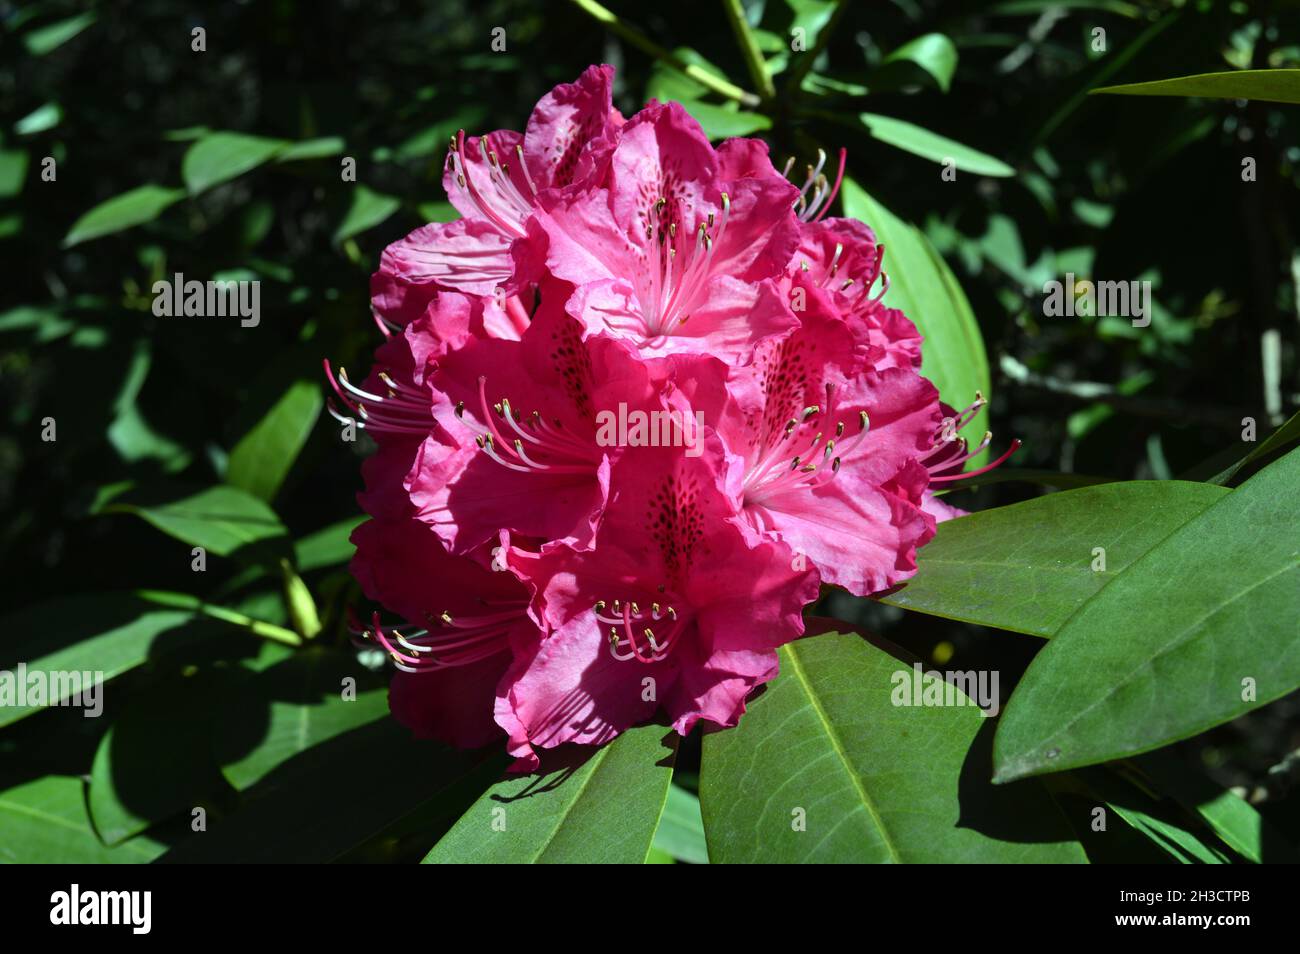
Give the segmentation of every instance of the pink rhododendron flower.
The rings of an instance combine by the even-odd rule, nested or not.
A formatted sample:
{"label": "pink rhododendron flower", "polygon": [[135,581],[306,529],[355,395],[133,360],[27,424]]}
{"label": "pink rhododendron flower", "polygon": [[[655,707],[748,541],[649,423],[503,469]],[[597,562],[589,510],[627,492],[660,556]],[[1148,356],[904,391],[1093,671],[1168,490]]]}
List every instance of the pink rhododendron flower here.
{"label": "pink rhododendron flower", "polygon": [[823,155],[799,188],[774,168],[762,142],[736,138],[715,148],[680,105],[652,103],[626,120],[611,106],[612,68],[596,66],[542,98],[523,132],[454,137],[443,182],[462,219],[423,227],[387,249],[372,283],[374,314],[385,340],[361,385],[325,366],[337,398],[330,413],[376,440],[359,500],[372,519],[356,530],[353,571],[367,596],[385,609],[361,630],[388,652],[397,671],[389,700],[395,716],[419,735],[471,747],[503,737],[520,770],[537,766],[540,751],[567,743],[598,745],[661,713],[682,734],[700,722],[735,725],[751,692],[778,672],[777,647],[804,634],[803,612],[827,583],[866,596],[907,580],[939,521],[961,514],[935,496],[989,440],[969,450],[959,431],[978,413],[983,397],[958,414],[920,373],[921,337],[907,316],[883,304],[885,250],[862,222],[825,217],[844,173],[843,153],[833,181],[823,174]]}
{"label": "pink rhododendron flower", "polygon": [[525,235],[526,224],[537,209],[603,175],[605,155],[622,118],[611,105],[612,67],[590,67],[574,84],[560,85],[538,103],[523,134],[507,130],[467,138],[463,132],[453,141],[444,176],[448,199],[464,217],[454,222],[425,225],[386,250],[371,286],[375,312],[390,322],[401,325],[418,316],[439,287],[493,297],[499,288],[515,290],[510,246]]}
{"label": "pink rhododendron flower", "polygon": [[[530,744],[547,748],[568,741],[599,744],[653,715],[662,704],[677,731],[686,733],[701,717],[719,725],[735,725],[751,689],[776,673],[775,647],[802,633],[801,609],[818,595],[815,573],[797,567],[790,548],[775,542],[749,542],[734,521],[735,509],[720,480],[725,454],[716,438],[700,458],[687,457],[675,448],[636,449],[627,453],[613,469],[611,506],[605,514],[593,548],[581,553],[565,544],[546,546],[536,555],[512,549],[508,564],[535,592],[534,616],[551,634],[515,663],[519,678],[497,701],[497,719],[509,732],[512,752],[527,758]],[[654,692],[647,695],[645,678],[652,678]]]}
{"label": "pink rhododendron flower", "polygon": [[652,104],[625,123],[611,155],[607,180],[602,186],[575,192],[534,218],[546,269],[576,286],[567,308],[589,331],[630,339],[646,354],[710,353],[743,361],[760,340],[787,331],[794,323],[787,307],[763,291],[783,270],[798,242],[798,225],[791,210],[798,193],[783,177],[725,177],[719,170],[725,168],[696,121],[677,104]]}

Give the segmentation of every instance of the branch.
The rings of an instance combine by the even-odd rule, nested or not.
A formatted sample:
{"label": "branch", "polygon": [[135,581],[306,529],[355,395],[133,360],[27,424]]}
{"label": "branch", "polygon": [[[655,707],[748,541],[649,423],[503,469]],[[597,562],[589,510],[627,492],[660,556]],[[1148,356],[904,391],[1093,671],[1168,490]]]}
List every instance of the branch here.
{"label": "branch", "polygon": [[703,69],[697,65],[688,63],[657,44],[634,28],[626,24],[615,14],[594,0],[571,0],[575,5],[630,43],[713,92],[751,108],[759,105],[760,101],[757,96]]}
{"label": "branch", "polygon": [[722,0],[723,6],[744,58],[751,78],[763,100],[775,99],[776,91],[765,61],[757,45],[755,37],[746,20],[739,0]]}

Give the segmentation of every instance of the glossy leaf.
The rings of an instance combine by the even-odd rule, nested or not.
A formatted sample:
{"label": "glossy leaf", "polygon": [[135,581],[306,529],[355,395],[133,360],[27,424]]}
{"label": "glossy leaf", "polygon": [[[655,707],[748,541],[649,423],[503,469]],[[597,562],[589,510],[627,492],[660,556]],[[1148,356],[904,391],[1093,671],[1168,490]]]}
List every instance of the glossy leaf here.
{"label": "glossy leaf", "polygon": [[943,92],[948,92],[957,64],[959,51],[946,35],[939,33],[929,33],[918,37],[897,48],[885,57],[884,64],[913,64],[928,73]]}
{"label": "glossy leaf", "polygon": [[1008,704],[997,733],[997,779],[1001,781],[1139,754],[1231,720],[1300,687],[1300,497],[1300,449],[1273,463],[1177,530],[1129,566],[1078,611],[1031,664]]}
{"label": "glossy leaf", "polygon": [[0,862],[26,864],[73,864],[148,863],[162,853],[166,846],[141,836],[110,850],[96,836],[87,814],[83,780],[74,777],[50,775],[0,791]]}
{"label": "glossy leaf", "polygon": [[333,234],[333,242],[337,244],[380,224],[397,211],[401,204],[397,198],[376,192],[363,185],[355,185],[348,210]]}
{"label": "glossy leaf", "polygon": [[330,738],[279,765],[244,792],[242,806],[221,819],[210,819],[208,832],[194,834],[163,856],[162,862],[321,863],[342,859],[361,847],[378,842],[381,855],[367,860],[393,860],[383,852],[399,847],[400,833],[445,825],[499,772],[502,760],[495,750],[490,754],[457,751],[412,739],[409,731],[386,716],[370,724]]}
{"label": "glossy leaf", "polygon": [[1232,480],[1242,468],[1300,439],[1300,412],[1297,412],[1267,438],[1256,446],[1246,455],[1211,478],[1210,482],[1222,485]]}
{"label": "glossy leaf", "polygon": [[216,749],[226,779],[238,790],[250,788],[288,760],[332,738],[385,717],[388,710],[385,680],[361,668],[354,659],[333,651],[315,648],[296,653],[261,673],[248,687],[248,692],[226,702],[217,728]]}
{"label": "glossy leaf", "polygon": [[566,761],[540,775],[511,776],[489,788],[423,860],[427,863],[644,863],[668,795],[677,736],[665,727],[650,725],[625,732],[612,742],[599,748],[583,747],[557,754]]}
{"label": "glossy leaf", "polygon": [[1223,842],[1247,860],[1257,863],[1296,863],[1300,858],[1287,836],[1277,830],[1249,803],[1233,791],[1224,788],[1182,761],[1172,750],[1160,750],[1138,758],[1133,764],[1150,785],[1200,816]]}
{"label": "glossy leaf", "polygon": [[750,136],[771,128],[771,119],[760,114],[728,108],[698,101],[686,100],[679,100],[680,104],[698,121],[708,138],[715,141],[735,137]]}
{"label": "glossy leaf", "polygon": [[210,554],[255,559],[288,548],[285,530],[275,513],[262,501],[235,487],[219,485],[158,502],[144,502],[128,499],[116,499],[104,508],[104,512],[126,512],[138,515],[165,533],[194,546],[204,547]]}
{"label": "glossy leaf", "polygon": [[117,844],[170,817],[211,803],[211,797],[223,787],[208,744],[212,712],[221,694],[214,689],[216,673],[203,671],[180,676],[133,697],[100,741],[91,770],[88,805],[96,830],[107,845]]}
{"label": "glossy leaf", "polygon": [[1293,104],[1300,104],[1300,69],[1263,69],[1210,73],[1098,88],[1090,91],[1095,94],[1146,96],[1171,96],[1253,100]]}
{"label": "glossy leaf", "polygon": [[[889,306],[903,310],[925,337],[922,373],[937,385],[945,401],[961,409],[972,401],[977,390],[989,394],[990,386],[988,363],[980,330],[968,301],[949,268],[920,231],[893,215],[852,180],[846,178],[843,184],[844,214],[869,224],[886,249],[884,263],[891,283],[883,301]],[[983,409],[967,427],[968,432],[978,435],[987,428],[987,409]],[[971,466],[978,466],[979,456]]]}
{"label": "glossy leaf", "polygon": [[[931,707],[893,704],[915,677],[911,665],[855,635],[832,633],[796,641],[780,649],[780,674],[753,703],[736,728],[705,736],[700,795],[710,858],[716,862],[1082,862],[1085,856],[1044,788],[1027,784],[1004,793],[988,784],[986,720],[972,704]],[[944,691],[945,685],[927,675],[922,683]],[[954,701],[967,699],[954,691]]]}
{"label": "glossy leaf", "polygon": [[188,149],[182,161],[182,177],[190,193],[194,195],[235,178],[271,160],[290,146],[285,140],[228,132],[217,132],[202,137]]}
{"label": "glossy leaf", "polygon": [[275,162],[280,163],[332,157],[342,154],[345,147],[344,140],[338,137],[324,137],[296,142],[289,145],[275,156]]}
{"label": "glossy leaf", "polygon": [[21,149],[0,149],[0,199],[9,199],[21,193],[25,181],[28,165],[28,153]]}
{"label": "glossy leaf", "polygon": [[54,129],[62,122],[64,115],[63,110],[59,103],[51,101],[41,105],[17,121],[14,125],[14,132],[21,136],[31,136]]}
{"label": "glossy leaf", "polygon": [[294,548],[296,566],[303,572],[348,562],[355,551],[355,546],[351,543],[350,535],[363,520],[358,517],[349,517],[305,536],[295,543]]}
{"label": "glossy leaf", "polygon": [[[38,672],[50,674],[48,681],[52,688],[61,684],[52,677],[54,673],[101,673],[104,683],[142,664],[159,648],[155,643],[185,641],[196,635],[193,613],[182,609],[161,608],[137,596],[121,593],[99,594],[75,594],[35,605],[6,616],[0,626],[8,636],[0,653],[0,669],[16,673],[17,663],[25,663],[28,676]],[[54,699],[41,704],[30,704],[0,704],[0,726],[8,725],[42,709]],[[61,701],[68,696],[62,692],[53,692]]]}
{"label": "glossy leaf", "polygon": [[1105,808],[1176,861],[1185,864],[1221,864],[1231,859],[1209,831],[1200,831],[1190,816],[1181,818],[1171,811],[1169,802],[1162,802],[1120,775],[1101,769],[1087,769],[1080,774],[1091,794],[1104,803]]}
{"label": "glossy leaf", "polygon": [[68,247],[152,221],[168,208],[186,196],[183,190],[150,184],[141,186],[106,201],[82,215],[73,225],[63,240],[63,246]]}
{"label": "glossy leaf", "polygon": [[977,175],[1000,177],[1014,176],[1015,170],[1000,160],[912,123],[886,116],[862,112],[858,117],[874,138],[921,157],[943,164],[954,163],[957,174],[967,173]]}
{"label": "glossy leaf", "polygon": [[704,864],[709,862],[707,846],[698,796],[674,784],[669,789],[667,800],[653,842],[654,848],[666,854],[670,860],[675,859],[694,864]]}
{"label": "glossy leaf", "polygon": [[318,382],[301,380],[292,383],[261,420],[244,435],[231,451],[225,477],[226,482],[266,501],[272,500],[279,489],[316,423],[324,403],[322,390]]}
{"label": "glossy leaf", "polygon": [[28,52],[35,56],[45,56],[75,37],[93,24],[97,18],[96,12],[86,12],[31,30],[23,36],[23,42]]}
{"label": "glossy leaf", "polygon": [[1207,484],[1173,481],[1137,481],[1099,485],[1048,495],[1014,505],[978,512],[939,524],[935,538],[919,551],[917,575],[880,601],[902,608],[1036,636],[1051,637],[1085,602],[1153,546],[1227,494],[1228,490]]}

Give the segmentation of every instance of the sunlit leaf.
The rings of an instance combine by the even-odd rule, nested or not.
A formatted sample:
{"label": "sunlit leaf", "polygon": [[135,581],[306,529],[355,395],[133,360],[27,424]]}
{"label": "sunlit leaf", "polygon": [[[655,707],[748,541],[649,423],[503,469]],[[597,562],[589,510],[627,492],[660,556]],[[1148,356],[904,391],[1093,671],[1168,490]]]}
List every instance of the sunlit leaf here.
{"label": "sunlit leaf", "polygon": [[425,863],[641,863],[646,859],[668,793],[677,736],[669,730],[653,725],[623,732],[616,740],[600,748],[582,747],[571,753],[556,753],[561,764],[542,775],[512,776],[489,788],[424,859]]}
{"label": "sunlit leaf", "polygon": [[954,164],[958,175],[964,172],[979,175],[1002,177],[1014,176],[1015,170],[1002,161],[936,133],[911,123],[890,117],[871,113],[861,113],[858,117],[874,138],[916,155],[945,165]]}
{"label": "sunlit leaf", "polygon": [[1300,451],[1293,451],[1221,498],[1132,563],[1075,614],[1031,664],[1011,698],[997,731],[997,778],[1005,780],[1142,753],[1231,720],[1300,687],[1300,497]]}
{"label": "sunlit leaf", "polygon": [[63,245],[67,247],[153,221],[163,212],[186,196],[183,190],[150,184],[138,187],[104,202],[82,215],[73,225],[63,240]]}
{"label": "sunlit leaf", "polygon": [[1300,104],[1300,69],[1262,69],[1200,74],[1167,79],[1105,87],[1091,90],[1093,94],[1104,94],[1146,96],[1174,96],[1253,100],[1293,104]]}

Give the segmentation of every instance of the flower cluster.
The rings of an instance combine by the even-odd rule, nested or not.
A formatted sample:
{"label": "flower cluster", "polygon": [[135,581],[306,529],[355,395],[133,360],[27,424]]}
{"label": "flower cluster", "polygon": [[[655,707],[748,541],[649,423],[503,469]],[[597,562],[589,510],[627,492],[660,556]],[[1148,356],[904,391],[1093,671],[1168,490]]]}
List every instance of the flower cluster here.
{"label": "flower cluster", "polygon": [[395,627],[376,617],[364,631],[390,654],[398,671],[389,696],[394,714],[417,733],[462,746],[482,746],[503,733],[520,769],[536,765],[538,750],[568,742],[600,744],[663,709],[680,734],[702,719],[723,727],[737,723],[749,693],[777,673],[777,647],[803,633],[802,612],[826,583],[863,596],[892,586],[914,573],[916,553],[950,511],[930,494],[935,484],[957,476],[971,452],[956,433],[980,406],[957,414],[919,373],[921,337],[903,313],[884,306],[883,248],[861,222],[824,217],[839,185],[814,166],[800,188],[775,169],[762,142],[735,138],[715,148],[680,105],[652,103],[627,120],[611,104],[612,68],[601,65],[541,99],[523,130],[453,138],[443,183],[461,219],[422,227],[387,249],[372,282],[374,316],[385,338],[369,378],[359,385],[328,369],[339,419],[368,429],[379,449],[365,464],[361,503],[371,518],[355,532],[354,573],[367,596],[402,618]]}

